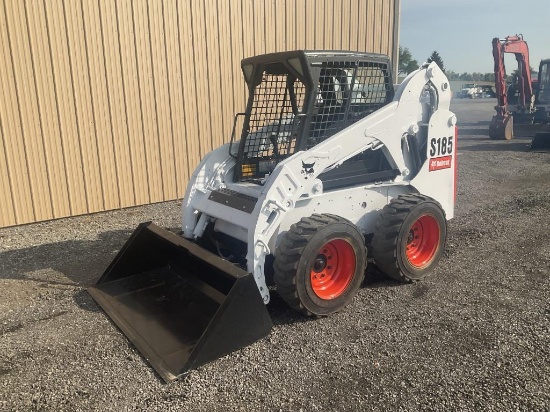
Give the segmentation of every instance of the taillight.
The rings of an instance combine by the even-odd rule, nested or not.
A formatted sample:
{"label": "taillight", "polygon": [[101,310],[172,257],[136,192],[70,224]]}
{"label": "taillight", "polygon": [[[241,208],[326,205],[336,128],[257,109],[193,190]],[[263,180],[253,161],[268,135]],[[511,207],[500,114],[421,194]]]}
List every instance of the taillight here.
{"label": "taillight", "polygon": [[458,127],[459,126],[455,125],[454,142],[454,148],[455,152],[454,159],[454,203],[456,203],[457,196],[458,174]]}

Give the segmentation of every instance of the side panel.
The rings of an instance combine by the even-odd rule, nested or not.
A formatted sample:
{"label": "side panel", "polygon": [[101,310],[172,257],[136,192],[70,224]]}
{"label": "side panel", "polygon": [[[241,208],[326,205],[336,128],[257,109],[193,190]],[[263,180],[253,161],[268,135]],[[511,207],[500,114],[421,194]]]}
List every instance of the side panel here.
{"label": "side panel", "polygon": [[372,234],[383,207],[392,199],[402,194],[416,192],[412,186],[400,184],[385,185],[381,184],[365,187],[361,186],[333,192],[328,192],[310,199],[302,200],[297,202],[294,209],[285,214],[277,234],[269,244],[270,249],[276,253],[277,246],[283,234],[288,231],[291,225],[298,222],[303,217],[308,217],[315,213],[322,213],[338,215],[347,219],[354,223],[364,235]]}
{"label": "side panel", "polygon": [[410,183],[418,190],[418,192],[436,199],[444,209],[447,219],[454,218],[455,186],[455,170],[457,163],[457,150],[455,138],[455,127],[456,119],[453,113],[447,110],[439,110],[430,118],[427,149],[427,162],[425,162],[417,175]]}

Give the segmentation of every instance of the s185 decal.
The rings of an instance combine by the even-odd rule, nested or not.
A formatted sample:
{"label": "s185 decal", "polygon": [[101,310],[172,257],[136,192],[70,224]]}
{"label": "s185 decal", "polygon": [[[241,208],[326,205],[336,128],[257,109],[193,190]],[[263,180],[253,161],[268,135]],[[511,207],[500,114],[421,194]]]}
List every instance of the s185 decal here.
{"label": "s185 decal", "polygon": [[435,137],[430,139],[430,148],[429,153],[430,157],[436,157],[448,155],[452,154],[453,150],[453,137]]}

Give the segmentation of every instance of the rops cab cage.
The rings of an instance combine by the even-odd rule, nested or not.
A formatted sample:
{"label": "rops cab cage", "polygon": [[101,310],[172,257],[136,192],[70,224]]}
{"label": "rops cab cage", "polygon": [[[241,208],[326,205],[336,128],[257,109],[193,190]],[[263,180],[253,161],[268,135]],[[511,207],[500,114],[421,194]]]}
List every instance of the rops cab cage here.
{"label": "rops cab cage", "polygon": [[279,162],[301,150],[307,150],[382,107],[393,99],[393,92],[389,60],[386,56],[375,54],[326,51],[294,51],[253,57],[242,60],[242,68],[249,90],[249,97],[240,141],[238,147],[235,181],[249,181],[261,184],[266,175],[272,172]]}

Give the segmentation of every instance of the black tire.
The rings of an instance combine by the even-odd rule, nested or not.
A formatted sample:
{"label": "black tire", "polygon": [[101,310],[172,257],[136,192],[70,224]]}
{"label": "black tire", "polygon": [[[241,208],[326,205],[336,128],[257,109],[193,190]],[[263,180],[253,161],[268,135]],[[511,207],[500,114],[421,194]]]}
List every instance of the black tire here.
{"label": "black tire", "polygon": [[350,302],[357,292],[364,278],[366,262],[366,250],[363,236],[353,224],[342,217],[326,214],[314,214],[295,223],[284,235],[276,252],[274,268],[274,279],[279,295],[294,309],[307,315],[325,316],[340,310]]}
{"label": "black tire", "polygon": [[375,263],[380,270],[393,279],[404,282],[410,282],[419,280],[430,274],[437,265],[444,251],[447,233],[447,225],[444,212],[438,202],[427,196],[416,194],[407,194],[391,200],[383,209],[376,226],[372,241],[372,250]]}

